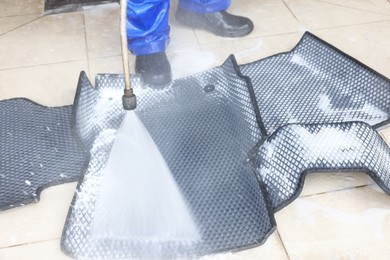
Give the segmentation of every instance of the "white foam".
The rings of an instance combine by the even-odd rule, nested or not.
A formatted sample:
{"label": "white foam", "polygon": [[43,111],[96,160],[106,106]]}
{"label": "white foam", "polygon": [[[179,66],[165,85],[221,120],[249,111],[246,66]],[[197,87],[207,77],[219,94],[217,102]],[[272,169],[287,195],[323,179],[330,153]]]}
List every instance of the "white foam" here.
{"label": "white foam", "polygon": [[344,158],[353,159],[362,157],[362,141],[354,137],[357,135],[356,131],[353,127],[348,131],[344,131],[338,128],[326,127],[322,128],[319,132],[315,133],[311,133],[303,127],[295,126],[291,126],[294,128],[294,132],[298,134],[305,150],[301,152],[305,153],[305,158],[313,158],[310,160],[314,160],[318,158],[324,157],[324,153],[325,151],[325,156],[328,160],[337,162],[341,160],[340,155]]}
{"label": "white foam", "polygon": [[[344,121],[353,121],[357,120],[356,113],[360,113],[365,115],[370,118],[368,120],[370,124],[376,124],[381,122],[387,118],[387,113],[379,108],[367,102],[366,101],[361,108],[357,109],[341,109],[333,108],[330,97],[324,93],[319,96],[319,100],[317,104],[317,108],[321,110],[324,113],[328,115],[333,115],[333,116],[337,115],[339,117]],[[358,102],[359,97],[357,97],[354,101]]]}
{"label": "white foam", "polygon": [[[362,142],[364,141],[354,137],[357,135],[357,130],[353,126],[348,132],[337,128],[325,127],[314,133],[309,132],[307,129],[297,125],[291,125],[290,127],[295,135],[299,137],[300,144],[299,151],[303,159],[313,162],[321,158],[325,158],[329,161],[337,164],[341,162],[341,159],[346,160],[351,160],[360,159],[363,155]],[[282,175],[270,165],[261,167],[259,173],[264,179],[275,179],[282,180],[287,183],[292,182],[287,178],[290,172],[286,171]],[[269,160],[274,157],[275,150],[281,148],[283,143],[289,142],[289,137],[280,136],[280,139],[274,139],[272,143],[268,142],[263,145],[262,149],[265,149],[266,157]],[[291,190],[287,190],[292,194],[295,191],[289,186]]]}

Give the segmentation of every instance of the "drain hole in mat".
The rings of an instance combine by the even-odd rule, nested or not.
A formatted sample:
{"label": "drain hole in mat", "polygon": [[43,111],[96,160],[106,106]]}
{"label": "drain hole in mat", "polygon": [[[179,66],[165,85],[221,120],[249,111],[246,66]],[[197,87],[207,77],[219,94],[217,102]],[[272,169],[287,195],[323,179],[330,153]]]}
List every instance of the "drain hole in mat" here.
{"label": "drain hole in mat", "polygon": [[213,92],[215,90],[215,86],[210,84],[208,86],[207,84],[204,88],[204,91],[207,93]]}

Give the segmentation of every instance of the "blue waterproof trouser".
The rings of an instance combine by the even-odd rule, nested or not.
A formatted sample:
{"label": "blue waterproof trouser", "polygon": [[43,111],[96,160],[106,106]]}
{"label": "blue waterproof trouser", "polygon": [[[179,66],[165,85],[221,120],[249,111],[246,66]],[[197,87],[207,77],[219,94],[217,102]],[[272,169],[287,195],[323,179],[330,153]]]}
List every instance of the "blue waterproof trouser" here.
{"label": "blue waterproof trouser", "polygon": [[[165,51],[166,48],[169,41],[169,34],[170,28],[168,24],[168,16],[170,3],[169,0],[127,0],[128,4],[127,13],[127,34],[129,50],[135,55],[142,55]],[[179,8],[192,12],[205,13],[215,12],[225,10],[230,6],[231,0],[179,0]]]}

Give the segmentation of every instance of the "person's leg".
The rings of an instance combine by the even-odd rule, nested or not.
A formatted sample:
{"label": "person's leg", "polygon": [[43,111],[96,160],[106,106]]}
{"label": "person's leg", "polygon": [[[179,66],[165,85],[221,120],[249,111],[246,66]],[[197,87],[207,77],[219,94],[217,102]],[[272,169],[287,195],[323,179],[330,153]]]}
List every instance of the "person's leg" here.
{"label": "person's leg", "polygon": [[168,24],[169,0],[151,0],[147,1],[137,0],[128,0],[127,17],[127,33],[129,50],[135,55],[142,55],[165,51],[167,45],[169,41],[169,34],[170,28]]}
{"label": "person's leg", "polygon": [[231,0],[180,0],[179,3],[179,8],[190,12],[205,13],[210,13],[227,10],[231,4]]}
{"label": "person's leg", "polygon": [[230,7],[231,0],[179,0],[179,7],[176,13],[176,19],[181,23],[188,26],[209,31],[217,35],[225,37],[241,37],[247,35],[252,32],[254,26],[251,20],[247,18],[230,14],[226,10]]}
{"label": "person's leg", "polygon": [[171,69],[165,54],[165,50],[168,44],[170,28],[168,24],[169,0],[128,0],[127,17],[127,34],[129,50],[136,56],[136,72],[140,74],[145,83],[155,85],[163,85],[171,82]]}

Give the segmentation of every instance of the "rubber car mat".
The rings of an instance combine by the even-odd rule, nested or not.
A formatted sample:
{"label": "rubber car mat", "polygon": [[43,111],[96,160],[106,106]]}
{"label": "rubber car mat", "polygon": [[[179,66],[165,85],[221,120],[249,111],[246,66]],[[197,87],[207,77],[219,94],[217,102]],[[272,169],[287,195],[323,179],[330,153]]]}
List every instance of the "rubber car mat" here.
{"label": "rubber car mat", "polygon": [[78,11],[82,10],[82,7],[88,5],[106,4],[107,3],[118,2],[119,4],[119,0],[45,0],[44,3],[44,9],[45,15],[62,13],[67,12],[71,12]]}
{"label": "rubber car mat", "polygon": [[86,158],[86,153],[77,140],[72,128],[72,106],[54,107],[45,107],[23,98],[18,98],[0,101],[0,140],[1,144],[0,155],[0,210],[5,210],[38,201],[41,190],[46,187],[53,185],[79,180],[81,176]]}
{"label": "rubber car mat", "polygon": [[275,55],[258,61],[240,66],[240,71],[251,79],[261,115],[268,134],[272,134],[277,128],[290,123],[310,124],[321,123],[334,123],[350,121],[362,121],[376,127],[388,123],[390,116],[390,80],[310,33],[306,32],[298,44],[292,51]]}
{"label": "rubber car mat", "polygon": [[311,172],[326,171],[339,171],[365,172],[390,196],[390,149],[380,135],[367,124],[362,122],[348,122],[333,124],[292,124],[281,127],[265,141],[259,150],[255,161],[259,178],[265,183],[274,211],[280,210],[294,200],[301,192],[306,174]]}
{"label": "rubber car mat", "polygon": [[[154,140],[167,163],[191,210],[200,232],[201,240],[194,244],[189,245],[185,243],[163,244],[160,249],[160,257],[167,258],[189,255],[199,255],[241,249],[261,244],[275,228],[275,222],[265,195],[263,186],[259,183],[254,171],[247,162],[247,152],[263,137],[261,120],[255,112],[248,79],[239,74],[234,58],[230,57],[223,65],[200,74],[175,81],[172,85],[162,90],[144,89],[135,83],[134,90],[138,100],[136,112]],[[70,256],[89,259],[104,258],[150,258],[150,247],[147,241],[139,241],[131,236],[119,239],[100,239],[93,236],[90,231],[93,224],[95,207],[100,195],[101,180],[113,140],[124,113],[121,102],[123,78],[117,75],[97,75],[95,91],[85,78],[82,74],[79,83],[89,85],[85,91],[81,90],[79,104],[90,104],[78,110],[77,121],[84,124],[84,129],[94,129],[88,126],[91,114],[81,112],[91,110],[96,102],[101,103],[112,102],[109,119],[114,121],[101,121],[104,126],[99,134],[95,134],[93,130],[88,133],[95,137],[90,150],[90,161],[83,180],[80,182],[73,200],[64,229],[61,243],[63,251]],[[99,93],[104,90],[115,94],[108,97]],[[106,208],[106,214],[110,214],[110,208]]]}

